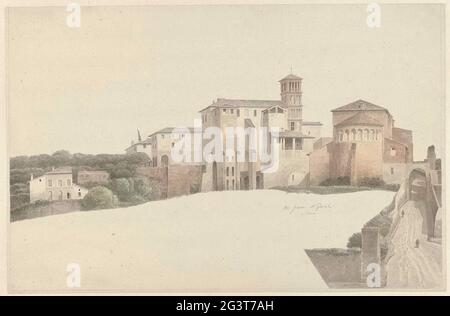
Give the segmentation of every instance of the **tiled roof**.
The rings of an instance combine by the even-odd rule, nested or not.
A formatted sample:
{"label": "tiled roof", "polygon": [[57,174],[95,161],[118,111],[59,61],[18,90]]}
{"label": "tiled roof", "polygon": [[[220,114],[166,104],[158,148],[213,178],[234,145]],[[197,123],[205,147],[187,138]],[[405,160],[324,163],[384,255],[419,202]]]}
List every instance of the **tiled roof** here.
{"label": "tiled roof", "polygon": [[285,107],[284,102],[277,100],[254,100],[232,99],[228,99],[220,98],[215,102],[207,107],[199,111],[199,113],[211,107],[225,107],[246,108],[244,107],[251,108],[267,108],[276,105],[283,107]]}
{"label": "tiled roof", "polygon": [[47,174],[71,174],[72,172],[72,168],[70,167],[59,167],[61,168],[56,168],[53,170],[46,173]]}
{"label": "tiled roof", "polygon": [[288,75],[279,81],[290,80],[302,80],[302,78],[293,74],[290,74]]}
{"label": "tiled roof", "polygon": [[[151,137],[157,134],[170,134],[176,128],[172,127],[166,127],[151,134],[145,139],[144,140],[133,143],[132,145],[126,148],[126,150],[133,147],[138,145],[151,144]],[[202,129],[201,128],[196,130],[192,127],[186,127],[189,131],[191,133],[197,132],[201,133],[202,131]]]}
{"label": "tiled roof", "polygon": [[[167,134],[172,133],[175,129],[179,128],[180,130],[182,127],[176,127],[178,128],[172,127],[166,127],[151,134],[147,137],[150,137],[157,134]],[[188,129],[190,133],[194,133],[195,129],[192,127],[184,127]],[[200,128],[195,131],[200,132],[201,132],[201,128]],[[147,141],[145,140],[140,143],[144,143]]]}
{"label": "tiled roof", "polygon": [[368,114],[364,112],[359,112],[351,117],[335,125],[338,127],[341,126],[356,125],[360,125],[379,126],[383,126],[383,124]]}
{"label": "tiled roof", "polygon": [[103,170],[82,170],[84,171],[80,171],[78,172],[79,176],[81,174],[106,174],[104,173],[108,174],[108,172]]}
{"label": "tiled roof", "polygon": [[355,101],[346,105],[342,106],[332,110],[332,112],[343,111],[369,111],[367,110],[374,111],[385,111],[389,113],[388,110],[382,107],[366,101],[360,99],[360,100]]}

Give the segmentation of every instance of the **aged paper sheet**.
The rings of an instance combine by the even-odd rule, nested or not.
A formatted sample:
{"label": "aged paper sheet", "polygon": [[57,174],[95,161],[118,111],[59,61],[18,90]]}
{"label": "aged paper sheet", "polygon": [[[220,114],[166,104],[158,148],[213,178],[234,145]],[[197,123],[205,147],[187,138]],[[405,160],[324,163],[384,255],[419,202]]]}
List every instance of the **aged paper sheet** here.
{"label": "aged paper sheet", "polygon": [[446,3],[348,3],[204,2],[52,1],[32,2],[20,1],[4,5],[3,17],[4,105],[2,112],[1,148],[2,210],[0,288],[4,294],[135,293],[148,294],[326,294],[445,294],[447,290],[446,223],[446,79]]}

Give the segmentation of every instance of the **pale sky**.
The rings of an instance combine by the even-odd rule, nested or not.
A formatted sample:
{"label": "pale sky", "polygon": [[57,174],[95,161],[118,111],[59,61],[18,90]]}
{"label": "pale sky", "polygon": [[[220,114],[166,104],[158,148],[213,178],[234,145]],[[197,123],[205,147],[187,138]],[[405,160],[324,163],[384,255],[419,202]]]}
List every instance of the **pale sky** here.
{"label": "pale sky", "polygon": [[49,153],[62,149],[75,153],[122,153],[136,137],[136,128],[145,136],[165,126],[192,126],[199,110],[208,105],[216,98],[279,99],[278,81],[291,71],[303,78],[303,120],[321,121],[324,125],[321,136],[332,136],[331,110],[358,99],[363,99],[387,108],[394,117],[396,126],[413,130],[415,160],[423,160],[428,145],[435,144],[439,155],[442,151],[444,130],[444,46],[443,35],[444,5],[381,5],[381,28],[372,29],[366,25],[366,5],[283,5],[285,6],[81,7],[81,28],[69,28],[66,24],[66,7],[28,8],[10,8],[8,20],[8,96],[10,156]]}

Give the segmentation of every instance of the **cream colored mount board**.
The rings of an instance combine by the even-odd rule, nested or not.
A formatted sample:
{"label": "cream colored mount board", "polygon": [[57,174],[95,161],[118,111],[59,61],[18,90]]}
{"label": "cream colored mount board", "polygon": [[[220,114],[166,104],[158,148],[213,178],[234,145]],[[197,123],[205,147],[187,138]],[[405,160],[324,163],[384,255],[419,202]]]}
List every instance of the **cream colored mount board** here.
{"label": "cream colored mount board", "polygon": [[379,295],[441,295],[447,293],[445,94],[446,3],[326,2],[319,4],[297,1],[287,3],[225,2],[83,1],[7,1],[1,14],[4,70],[1,136],[2,182],[1,279],[1,294],[156,294]]}

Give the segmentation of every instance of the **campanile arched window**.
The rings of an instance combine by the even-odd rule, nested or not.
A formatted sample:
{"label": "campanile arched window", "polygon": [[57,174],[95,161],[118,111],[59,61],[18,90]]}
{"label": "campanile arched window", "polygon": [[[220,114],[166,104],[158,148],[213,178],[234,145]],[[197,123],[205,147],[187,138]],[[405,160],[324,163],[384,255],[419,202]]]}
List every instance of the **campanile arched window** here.
{"label": "campanile arched window", "polygon": [[362,141],[362,137],[364,136],[362,136],[363,132],[362,129],[358,129],[357,134],[357,139],[358,141]]}

